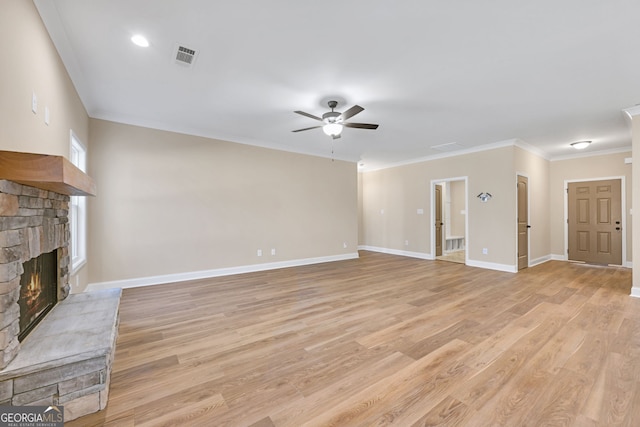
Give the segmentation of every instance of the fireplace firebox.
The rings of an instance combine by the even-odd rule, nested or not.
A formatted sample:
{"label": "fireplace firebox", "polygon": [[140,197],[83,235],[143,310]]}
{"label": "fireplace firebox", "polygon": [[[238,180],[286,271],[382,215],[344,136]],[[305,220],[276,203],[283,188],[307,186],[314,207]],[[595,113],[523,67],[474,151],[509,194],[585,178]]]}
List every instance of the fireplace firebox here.
{"label": "fireplace firebox", "polygon": [[24,273],[21,277],[20,286],[20,293],[18,302],[20,309],[19,331],[18,338],[21,343],[24,339],[57,303],[57,288],[58,272],[57,251],[52,251],[41,255],[28,261],[23,264]]}

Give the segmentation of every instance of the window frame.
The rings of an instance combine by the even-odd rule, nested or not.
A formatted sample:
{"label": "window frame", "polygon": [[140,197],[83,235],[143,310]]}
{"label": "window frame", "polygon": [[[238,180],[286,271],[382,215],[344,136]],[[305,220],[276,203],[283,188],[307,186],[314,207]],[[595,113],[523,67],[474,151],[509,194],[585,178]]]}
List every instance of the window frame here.
{"label": "window frame", "polygon": [[[70,234],[69,249],[70,265],[71,269],[70,273],[74,274],[87,263],[86,245],[87,237],[87,219],[86,197],[76,196],[70,196],[69,209],[69,228]],[[87,155],[87,151],[86,147],[77,135],[71,129],[70,134],[70,162],[84,172],[86,172]]]}

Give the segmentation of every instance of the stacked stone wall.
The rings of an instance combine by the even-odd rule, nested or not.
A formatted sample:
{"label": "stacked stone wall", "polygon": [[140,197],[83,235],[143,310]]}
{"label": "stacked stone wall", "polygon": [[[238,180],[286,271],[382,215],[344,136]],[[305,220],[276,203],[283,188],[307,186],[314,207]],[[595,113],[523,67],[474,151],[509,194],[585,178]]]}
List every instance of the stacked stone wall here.
{"label": "stacked stone wall", "polygon": [[20,279],[23,272],[23,263],[42,254],[57,251],[58,261],[58,301],[64,300],[69,293],[69,243],[70,237],[68,216],[69,212],[69,196],[0,179],[0,369],[5,368],[18,353],[20,346],[18,339],[19,327],[19,310],[18,301],[20,290]]}

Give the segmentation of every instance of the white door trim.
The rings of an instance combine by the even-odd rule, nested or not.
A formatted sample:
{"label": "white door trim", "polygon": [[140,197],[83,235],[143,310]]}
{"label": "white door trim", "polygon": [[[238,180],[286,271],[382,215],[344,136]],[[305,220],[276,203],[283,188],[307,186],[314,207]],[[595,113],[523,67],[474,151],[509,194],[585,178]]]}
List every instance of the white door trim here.
{"label": "white door trim", "polygon": [[429,227],[431,239],[430,247],[431,255],[431,259],[436,260],[434,225],[435,223],[435,185],[445,182],[464,181],[465,187],[465,264],[468,265],[469,259],[469,249],[470,245],[469,228],[469,214],[468,210],[469,202],[469,193],[468,176],[462,176],[460,177],[433,179],[430,182],[430,203],[431,207],[430,212],[430,223]]}

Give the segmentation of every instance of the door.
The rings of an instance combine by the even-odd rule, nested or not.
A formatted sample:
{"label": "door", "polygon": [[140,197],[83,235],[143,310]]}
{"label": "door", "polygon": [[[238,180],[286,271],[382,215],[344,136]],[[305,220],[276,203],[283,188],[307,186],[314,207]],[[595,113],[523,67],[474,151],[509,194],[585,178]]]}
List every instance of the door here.
{"label": "door", "polygon": [[435,188],[435,244],[436,256],[443,256],[443,251],[442,247],[443,243],[442,234],[443,219],[442,210],[442,185],[436,185]]}
{"label": "door", "polygon": [[568,188],[568,260],[580,261],[598,264],[622,265],[621,184],[621,179],[569,183]]}
{"label": "door", "polygon": [[528,178],[518,175],[517,180],[517,211],[518,233],[518,270],[520,270],[528,267],[529,259],[528,249],[529,245],[528,236],[529,238],[528,209]]}

